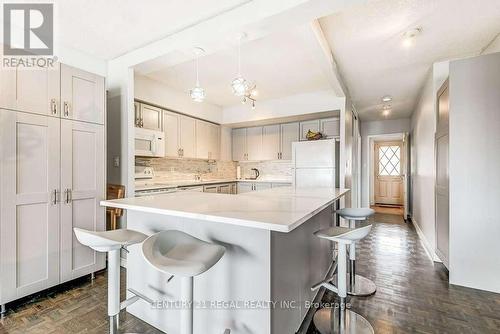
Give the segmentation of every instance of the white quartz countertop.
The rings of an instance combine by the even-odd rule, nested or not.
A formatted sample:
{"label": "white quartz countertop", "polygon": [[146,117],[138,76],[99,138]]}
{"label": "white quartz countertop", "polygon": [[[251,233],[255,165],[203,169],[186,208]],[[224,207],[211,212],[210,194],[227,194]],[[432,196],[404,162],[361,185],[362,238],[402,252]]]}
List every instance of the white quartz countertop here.
{"label": "white quartz countertop", "polygon": [[167,188],[188,187],[208,185],[214,184],[229,183],[241,182],[262,183],[277,183],[292,184],[292,180],[282,179],[269,179],[263,178],[255,180],[249,179],[222,179],[200,180],[201,181],[193,180],[186,180],[164,181],[136,181],[136,190],[150,189],[161,188]]}
{"label": "white quartz countertop", "polygon": [[329,188],[307,189],[295,189],[291,187],[282,187],[234,195],[196,192],[177,192],[173,193],[121,199],[100,201],[102,206],[119,208],[141,212],[203,220],[209,222],[224,223],[281,232],[290,232],[340,198],[350,191],[347,189],[333,189]]}

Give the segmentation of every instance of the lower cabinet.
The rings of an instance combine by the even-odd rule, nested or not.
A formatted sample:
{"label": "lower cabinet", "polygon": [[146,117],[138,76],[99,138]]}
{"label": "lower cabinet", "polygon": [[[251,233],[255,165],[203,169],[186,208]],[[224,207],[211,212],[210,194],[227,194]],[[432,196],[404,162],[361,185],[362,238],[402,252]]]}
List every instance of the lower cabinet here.
{"label": "lower cabinet", "polygon": [[206,185],[203,187],[203,191],[207,193],[215,193],[232,194],[236,194],[236,184],[234,183],[226,183],[224,184]]}
{"label": "lower cabinet", "polygon": [[238,182],[238,194],[243,193],[254,191],[257,191],[271,188],[271,183],[263,182]]}
{"label": "lower cabinet", "polygon": [[103,230],[105,226],[105,211],[98,205],[105,195],[104,126],[40,115],[10,111],[0,109],[0,190],[0,305],[54,286],[59,283],[105,268],[105,257],[79,244],[73,235],[73,227],[79,227],[95,230]]}

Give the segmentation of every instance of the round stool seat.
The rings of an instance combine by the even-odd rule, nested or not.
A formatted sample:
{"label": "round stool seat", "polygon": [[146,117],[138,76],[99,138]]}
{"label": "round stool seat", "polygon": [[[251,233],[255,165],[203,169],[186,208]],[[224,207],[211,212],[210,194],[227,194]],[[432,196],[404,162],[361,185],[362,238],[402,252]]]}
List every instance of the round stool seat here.
{"label": "round stool seat", "polygon": [[317,237],[340,243],[346,244],[350,244],[362,239],[370,233],[372,225],[370,224],[366,224],[355,228],[337,227],[332,227],[320,230],[314,233]]}
{"label": "round stool seat", "polygon": [[[362,316],[348,309],[341,311],[346,313],[344,318],[340,317],[340,310],[337,306],[336,308],[324,308],[317,311],[313,317],[313,321],[317,330],[322,334],[373,334],[374,330],[370,323]],[[342,320],[345,323],[341,323]]]}
{"label": "round stool seat", "polygon": [[106,231],[91,231],[78,228],[74,228],[74,232],[78,241],[82,244],[100,252],[108,252],[112,250],[116,250],[122,247],[140,243],[146,239],[147,235],[139,232],[127,229],[121,229]]}
{"label": "round stool seat", "polygon": [[352,220],[364,220],[369,217],[373,215],[375,212],[373,209],[369,208],[343,208],[335,211],[340,216],[345,219]]}
{"label": "round stool seat", "polygon": [[142,246],[143,255],[148,262],[159,271],[176,276],[191,277],[196,276],[208,270],[219,261],[225,252],[225,247],[204,241],[182,232],[174,230],[169,230],[156,233],[145,240]]}

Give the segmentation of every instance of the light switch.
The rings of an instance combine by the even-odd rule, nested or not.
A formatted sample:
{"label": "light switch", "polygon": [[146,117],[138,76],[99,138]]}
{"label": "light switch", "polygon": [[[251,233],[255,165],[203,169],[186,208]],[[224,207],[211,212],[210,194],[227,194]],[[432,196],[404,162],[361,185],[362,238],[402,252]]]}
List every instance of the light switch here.
{"label": "light switch", "polygon": [[113,161],[114,168],[115,167],[119,167],[120,165],[120,157],[118,156],[114,156]]}

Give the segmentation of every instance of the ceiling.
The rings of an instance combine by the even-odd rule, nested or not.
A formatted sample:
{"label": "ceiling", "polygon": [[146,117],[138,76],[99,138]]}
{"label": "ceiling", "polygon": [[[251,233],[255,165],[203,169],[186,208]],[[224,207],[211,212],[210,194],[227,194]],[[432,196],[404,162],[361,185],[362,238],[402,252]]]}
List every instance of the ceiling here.
{"label": "ceiling", "polygon": [[[317,61],[317,55],[310,49],[310,43],[316,43],[309,25],[305,25],[246,42],[242,42],[241,51],[242,74],[246,79],[256,83],[259,92],[258,100],[272,99],[297,94],[330,89],[327,77]],[[205,55],[199,59],[200,78],[200,85],[205,88],[208,102],[224,107],[239,104],[240,99],[232,95],[230,84],[237,75],[237,43],[234,41],[234,45],[209,55]],[[146,76],[187,94],[195,84],[195,60],[189,60],[167,68],[148,73]]]}
{"label": "ceiling", "polygon": [[[471,1],[467,0],[380,0],[353,7],[339,13],[320,19],[322,29],[335,57],[354,104],[362,120],[383,119],[381,96],[388,95],[393,96],[392,111],[388,118],[400,118],[410,116],[415,106],[429,70],[434,62],[478,54],[500,31],[500,2],[496,0]],[[406,30],[420,26],[422,30],[412,47],[407,48],[402,45],[402,35]]]}
{"label": "ceiling", "polygon": [[249,2],[248,0],[224,0],[210,1],[188,0],[150,0],[146,2],[134,0],[108,0],[104,1],[94,0],[55,0],[56,41],[64,46],[83,51],[90,55],[100,59],[109,60],[177,32],[182,29]]}

